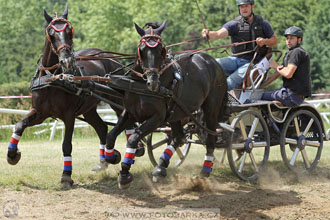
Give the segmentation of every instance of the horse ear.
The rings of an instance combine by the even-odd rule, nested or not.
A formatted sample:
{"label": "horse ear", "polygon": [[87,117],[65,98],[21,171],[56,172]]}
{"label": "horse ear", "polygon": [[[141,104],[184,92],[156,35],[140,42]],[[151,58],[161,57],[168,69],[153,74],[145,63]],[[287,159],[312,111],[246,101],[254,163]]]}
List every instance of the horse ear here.
{"label": "horse ear", "polygon": [[68,6],[66,5],[64,12],[62,16],[62,18],[66,19],[67,21],[68,13]]}
{"label": "horse ear", "polygon": [[145,30],[143,29],[134,22],[135,26],[135,27],[137,31],[141,37],[145,35]]}
{"label": "horse ear", "polygon": [[158,28],[153,31],[160,36],[166,25],[167,21],[168,20],[164,20],[162,24],[161,24],[159,28],[158,26]]}
{"label": "horse ear", "polygon": [[48,14],[44,8],[44,16],[47,22],[50,23],[53,19],[53,17]]}

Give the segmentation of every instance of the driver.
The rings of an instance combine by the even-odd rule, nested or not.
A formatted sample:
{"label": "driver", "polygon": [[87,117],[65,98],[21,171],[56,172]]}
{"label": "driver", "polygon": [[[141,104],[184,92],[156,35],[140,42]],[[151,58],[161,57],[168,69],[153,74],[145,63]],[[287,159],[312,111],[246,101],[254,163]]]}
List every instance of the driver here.
{"label": "driver", "polygon": [[[277,45],[277,39],[271,26],[268,21],[264,20],[260,16],[253,14],[254,4],[254,0],[236,0],[236,3],[239,9],[240,16],[224,24],[222,28],[216,31],[211,31],[207,29],[202,29],[202,36],[211,40],[215,40],[231,36],[232,43],[256,40],[256,44],[260,47],[258,54],[254,62],[255,63],[261,60],[261,58],[265,56],[267,52],[267,46],[270,47]],[[223,58],[218,58],[217,60],[227,76],[227,89],[232,90],[242,84],[246,72],[254,54],[255,42],[247,44],[243,44],[238,46],[232,47],[232,52],[238,54]]]}
{"label": "driver", "polygon": [[297,106],[303,103],[305,97],[311,97],[311,85],[310,62],[310,57],[308,52],[303,49],[300,45],[303,39],[303,32],[300,28],[295,26],[292,26],[285,30],[284,36],[286,37],[286,43],[288,50],[284,57],[283,61],[283,65],[279,65],[274,61],[270,61],[270,67],[276,69],[277,73],[283,77],[283,86],[280,90],[269,92],[264,93],[261,99],[271,101],[276,100],[287,106],[292,107]]}

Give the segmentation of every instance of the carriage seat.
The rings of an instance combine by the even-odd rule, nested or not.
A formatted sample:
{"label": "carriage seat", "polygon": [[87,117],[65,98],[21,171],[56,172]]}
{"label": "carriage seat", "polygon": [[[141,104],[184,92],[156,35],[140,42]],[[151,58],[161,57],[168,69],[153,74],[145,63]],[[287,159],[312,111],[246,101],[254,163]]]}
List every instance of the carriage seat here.
{"label": "carriage seat", "polygon": [[278,50],[269,50],[269,54],[268,52],[257,64],[253,65],[249,72],[245,73],[247,74],[246,81],[246,88],[244,92],[243,93],[242,86],[242,85],[238,88],[234,90],[236,96],[240,101],[240,102],[244,103],[246,99],[255,100],[256,100],[260,99],[264,91],[262,87],[263,87],[271,82],[276,79],[272,78],[268,80],[268,73],[270,69],[269,65],[271,60],[272,60],[274,54],[279,54],[277,55],[276,56],[276,61],[278,62],[282,55],[282,52]]}
{"label": "carriage seat", "polygon": [[238,88],[234,90],[235,95],[239,100],[242,103],[244,103],[246,99],[255,100],[256,100],[260,99],[264,91],[263,89],[260,89],[261,84],[267,79],[267,74],[270,68],[269,67],[269,61],[271,60],[266,57],[264,57],[261,61],[254,65],[248,73],[246,85],[246,89],[243,92],[242,85]]}

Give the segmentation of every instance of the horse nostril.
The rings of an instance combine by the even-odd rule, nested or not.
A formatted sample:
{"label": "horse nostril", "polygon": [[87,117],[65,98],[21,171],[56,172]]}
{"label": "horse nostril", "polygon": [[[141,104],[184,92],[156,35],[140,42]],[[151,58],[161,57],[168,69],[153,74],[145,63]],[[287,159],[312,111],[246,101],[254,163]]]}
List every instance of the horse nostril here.
{"label": "horse nostril", "polygon": [[60,63],[63,67],[65,63],[64,60],[60,59],[62,60],[59,60]]}

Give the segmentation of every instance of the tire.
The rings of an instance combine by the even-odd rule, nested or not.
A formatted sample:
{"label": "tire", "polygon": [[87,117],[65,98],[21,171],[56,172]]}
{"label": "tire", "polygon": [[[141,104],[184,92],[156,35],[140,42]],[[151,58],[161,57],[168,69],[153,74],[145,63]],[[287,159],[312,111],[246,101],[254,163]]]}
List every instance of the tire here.
{"label": "tire", "polygon": [[282,130],[280,139],[281,155],[283,160],[287,167],[295,172],[300,173],[313,170],[317,165],[318,161],[320,160],[321,154],[323,147],[323,133],[320,121],[312,112],[305,110],[298,110],[290,115],[284,124]]}
{"label": "tire", "polygon": [[[261,171],[265,168],[269,156],[270,148],[270,137],[268,128],[266,123],[264,119],[261,114],[255,111],[249,110],[245,110],[237,115],[233,120],[231,124],[235,131],[231,134],[229,146],[227,150],[227,155],[229,164],[232,170],[241,180],[248,181],[256,180]],[[249,157],[249,160],[246,158]]]}

